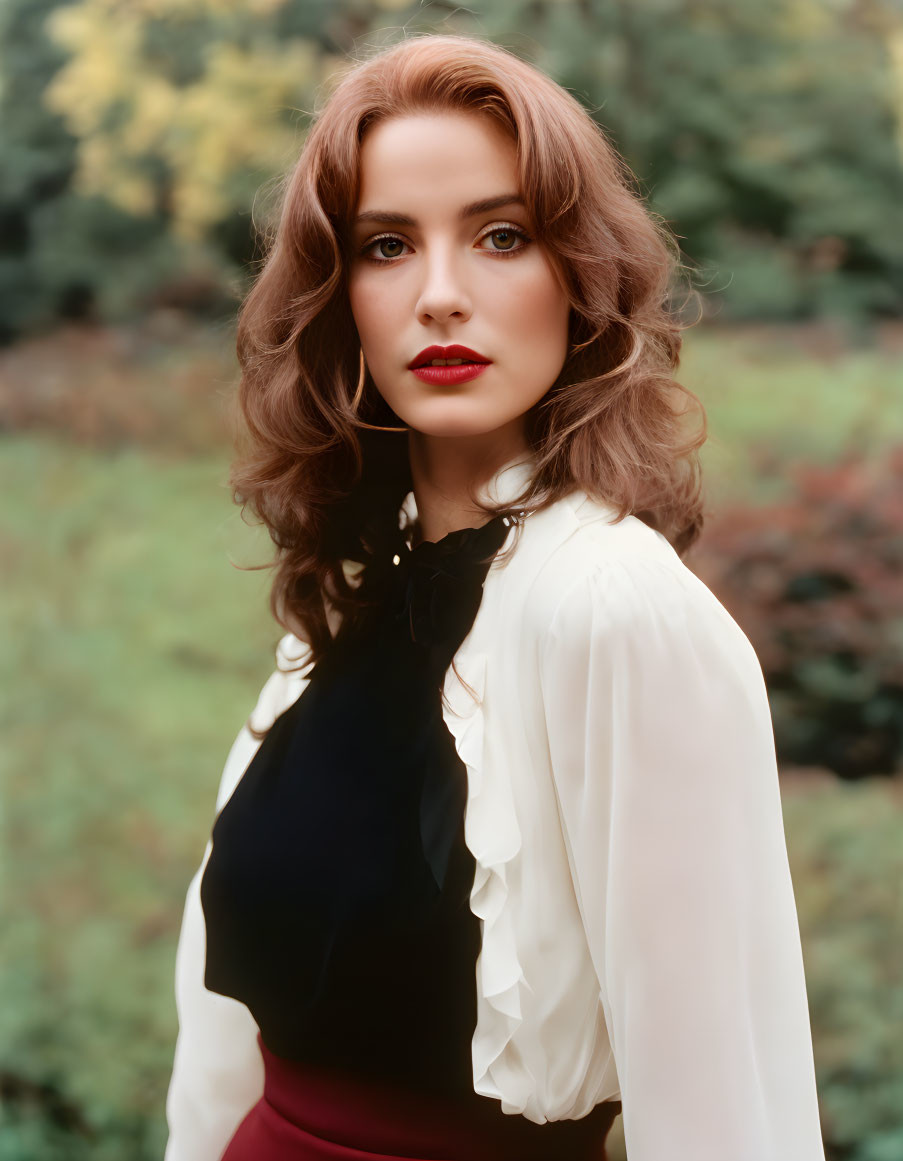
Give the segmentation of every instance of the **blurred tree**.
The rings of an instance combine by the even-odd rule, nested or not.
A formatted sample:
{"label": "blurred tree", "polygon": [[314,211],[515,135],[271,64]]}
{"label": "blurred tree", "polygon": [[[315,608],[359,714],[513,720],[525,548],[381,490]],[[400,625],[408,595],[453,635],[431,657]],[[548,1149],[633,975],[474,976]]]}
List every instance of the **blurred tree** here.
{"label": "blurred tree", "polygon": [[256,252],[250,211],[260,193],[268,198],[297,155],[309,116],[348,61],[405,36],[434,31],[467,32],[504,44],[546,69],[589,106],[630,162],[654,209],[674,227],[716,310],[723,318],[800,318],[830,314],[862,319],[900,314],[903,297],[903,21],[899,0],[577,0],[497,0],[482,13],[433,0],[236,0],[7,0],[0,10],[0,106],[6,131],[0,150],[0,304],[9,334],[56,313],[89,313],[123,317],[156,301],[199,306],[224,295],[232,304]]}
{"label": "blurred tree", "polygon": [[288,167],[301,145],[293,107],[300,100],[308,105],[328,63],[318,42],[331,12],[326,0],[307,0],[302,4],[273,0],[82,0],[55,12],[49,26],[52,36],[72,54],[46,91],[46,100],[80,139],[76,187],[85,194],[102,195],[133,214],[165,214],[177,235],[195,242],[237,212],[246,212],[260,183]]}
{"label": "blurred tree", "polygon": [[41,205],[57,200],[66,190],[75,164],[76,143],[58,116],[51,114],[42,103],[42,91],[65,55],[44,38],[41,27],[43,19],[60,0],[8,0],[0,9],[0,122],[4,127],[0,140],[0,342],[8,341],[30,320],[44,311],[52,294],[40,281],[30,260],[34,236],[34,215]]}
{"label": "blurred tree", "polygon": [[[46,37],[45,22],[65,6],[60,0],[5,0],[0,7],[0,239],[0,344],[11,342],[23,332],[52,328],[60,319],[125,318],[139,309],[149,289],[171,277],[190,260],[169,234],[167,223],[160,215],[139,214],[111,203],[102,192],[83,195],[72,186],[81,142],[68,129],[63,117],[44,104],[44,92],[66,60],[66,53]],[[193,258],[194,267],[207,271],[208,289],[221,303],[224,297],[222,264],[213,253]]]}
{"label": "blurred tree", "polygon": [[[588,104],[632,165],[652,204],[680,234],[688,257],[707,270],[716,293],[731,284],[721,303],[723,317],[805,317],[828,313],[857,317],[900,314],[903,303],[903,153],[899,39],[903,15],[895,0],[647,0],[516,0],[486,23],[490,35],[527,54]],[[512,27],[530,27],[529,38],[510,37]]]}

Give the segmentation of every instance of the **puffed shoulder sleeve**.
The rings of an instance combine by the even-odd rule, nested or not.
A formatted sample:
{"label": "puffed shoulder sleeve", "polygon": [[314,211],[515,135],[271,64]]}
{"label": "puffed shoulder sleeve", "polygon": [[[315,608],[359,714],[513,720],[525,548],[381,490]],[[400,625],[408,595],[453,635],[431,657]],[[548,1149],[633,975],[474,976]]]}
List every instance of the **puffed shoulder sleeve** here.
{"label": "puffed shoulder sleeve", "polygon": [[800,932],[787,854],[771,718],[761,666],[749,640],[714,595],[674,554],[673,560],[654,556],[597,561],[559,599],[541,650],[541,676],[553,772],[572,873],[600,991],[618,1077],[628,1161],[824,1161]]}
{"label": "puffed shoulder sleeve", "polygon": [[[166,1105],[169,1134],[163,1161],[217,1161],[243,1118],[263,1093],[264,1075],[257,1039],[258,1028],[247,1007],[239,1001],[207,990],[204,985],[206,937],[199,885],[213,845],[208,839],[201,864],[188,886],[175,962],[175,996],[179,1027]],[[264,729],[299,696],[309,679],[304,666],[310,647],[289,633],[278,644],[275,669],[261,691],[250,720],[255,729]],[[217,814],[229,799],[260,743],[244,724],[228,753],[216,800]]]}

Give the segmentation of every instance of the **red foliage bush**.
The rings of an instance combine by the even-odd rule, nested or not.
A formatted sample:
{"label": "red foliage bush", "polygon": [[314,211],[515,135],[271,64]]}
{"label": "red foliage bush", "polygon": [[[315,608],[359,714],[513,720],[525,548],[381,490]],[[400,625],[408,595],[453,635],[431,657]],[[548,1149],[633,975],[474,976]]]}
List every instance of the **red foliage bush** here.
{"label": "red foliage bush", "polygon": [[763,507],[734,507],[712,519],[688,562],[744,629],[759,655],[771,699],[779,759],[798,764],[825,766],[845,778],[898,772],[903,766],[903,447],[897,447],[881,460],[868,460],[853,454],[834,466],[798,465],[790,471],[795,491],[787,501]]}
{"label": "red foliage bush", "polygon": [[229,444],[229,405],[237,380],[233,338],[229,326],[200,326],[188,315],[160,309],[134,324],[118,326],[67,325],[45,335],[29,338],[0,351],[0,432],[51,431],[80,444],[102,449],[131,445],[179,454],[211,451],[222,452]]}

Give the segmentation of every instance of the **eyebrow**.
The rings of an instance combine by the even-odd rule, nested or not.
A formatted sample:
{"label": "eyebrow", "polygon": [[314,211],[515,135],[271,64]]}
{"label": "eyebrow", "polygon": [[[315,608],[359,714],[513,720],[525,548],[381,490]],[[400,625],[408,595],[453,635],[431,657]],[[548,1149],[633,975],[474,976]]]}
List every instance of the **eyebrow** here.
{"label": "eyebrow", "polygon": [[[516,194],[504,194],[470,203],[462,207],[459,212],[458,217],[462,221],[474,216],[488,212],[504,206],[515,204],[525,207],[523,199]],[[406,215],[397,212],[378,210],[370,210],[359,214],[354,220],[354,225],[372,221],[408,226],[417,226],[416,220]]]}

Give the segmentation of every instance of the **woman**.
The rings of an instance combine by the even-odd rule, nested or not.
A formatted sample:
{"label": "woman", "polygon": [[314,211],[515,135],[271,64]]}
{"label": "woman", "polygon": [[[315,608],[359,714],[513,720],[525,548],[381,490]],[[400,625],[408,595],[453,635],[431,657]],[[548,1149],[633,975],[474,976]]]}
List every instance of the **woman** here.
{"label": "woman", "polygon": [[236,497],[264,520],[278,549],[271,608],[284,629],[275,669],[225,763],[211,841],[188,892],[175,972],[180,1029],[167,1105],[170,1161],[299,1161],[317,1158],[454,1158],[458,1161],[572,1161],[605,1157],[604,1136],[621,1110],[629,1161],[823,1161],[803,965],[765,688],[754,650],[730,616],[680,559],[702,525],[697,453],[705,428],[686,425],[693,396],[674,381],[681,327],[667,304],[678,249],[632,188],[629,172],[581,106],[553,81],[506,51],[465,37],[427,36],[410,39],[350,69],[317,117],[286,191],[278,230],[240,318],[241,404],[248,440],[232,474]]}

